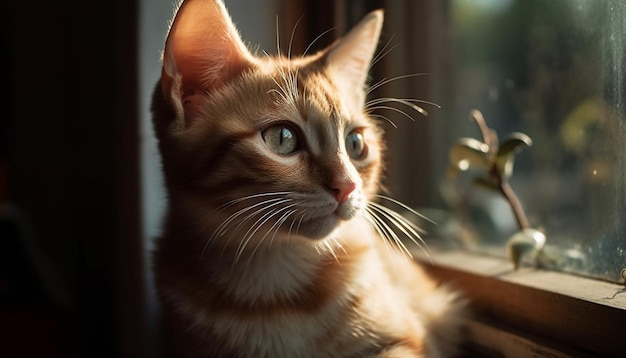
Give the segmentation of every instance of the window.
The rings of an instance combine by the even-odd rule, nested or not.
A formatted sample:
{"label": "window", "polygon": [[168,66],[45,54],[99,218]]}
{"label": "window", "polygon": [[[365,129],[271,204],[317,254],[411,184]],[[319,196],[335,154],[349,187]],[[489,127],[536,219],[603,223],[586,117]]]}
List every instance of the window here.
{"label": "window", "polygon": [[[392,111],[384,114],[396,123],[399,129],[388,128],[390,149],[389,185],[393,195],[439,223],[428,227],[433,266],[426,263],[433,273],[462,287],[474,301],[477,317],[471,328],[472,343],[489,356],[499,355],[522,356],[531,354],[624,356],[625,349],[617,333],[626,317],[626,292],[623,286],[626,261],[626,4],[619,1],[450,0],[417,2],[405,1],[386,2],[386,39],[394,49],[384,58],[382,68],[375,68],[377,79],[413,74],[420,75],[395,81],[383,89],[385,96],[416,98],[437,103],[441,108],[424,104],[429,113],[427,118],[414,113],[415,123]],[[517,153],[510,184],[519,198],[532,227],[543,230],[548,238],[539,262],[526,255],[526,264],[540,264],[542,270],[530,265],[516,272],[507,258],[506,243],[519,228],[507,202],[499,194],[473,185],[473,179],[482,173],[479,169],[462,172],[457,183],[448,181],[449,148],[462,137],[483,138],[469,115],[474,108],[482,112],[488,125],[502,137],[511,132],[523,132],[532,138],[532,146]]]}
{"label": "window", "polygon": [[[455,1],[451,2],[452,87],[447,121],[446,142],[477,132],[466,119],[470,109],[477,108],[483,112],[489,125],[501,134],[517,131],[527,133],[533,140],[533,146],[518,155],[512,182],[522,201],[533,227],[544,227],[547,238],[545,265],[550,268],[587,275],[616,282],[622,279],[620,273],[626,264],[626,126],[626,80],[626,40],[625,3],[614,1]],[[473,203],[476,211],[472,216],[478,236],[470,240],[486,245],[500,244],[517,229],[515,221],[496,199],[482,196]]]}
{"label": "window", "polygon": [[[394,24],[387,34],[404,36],[396,42],[397,47],[387,57],[406,56],[403,60],[389,59],[384,76],[389,77],[411,73],[425,74],[410,81],[418,84],[402,84],[387,90],[388,94],[398,96],[398,90],[410,96],[435,102],[443,108],[427,107],[431,115],[423,118],[415,112],[416,124],[409,123],[396,113],[386,115],[403,127],[400,134],[391,129],[392,183],[395,192],[417,205],[453,210],[465,206],[464,212],[454,212],[454,217],[467,229],[460,239],[464,246],[502,255],[505,241],[519,229],[508,205],[501,197],[468,185],[452,186],[446,176],[448,150],[461,136],[482,139],[475,122],[468,120],[471,109],[482,111],[488,125],[502,137],[513,131],[527,133],[534,143],[517,154],[511,184],[520,199],[532,226],[546,231],[547,240],[545,265],[549,268],[575,273],[615,282],[623,282],[620,272],[626,265],[626,109],[626,44],[626,4],[616,1],[455,1],[433,2],[430,7],[401,13],[409,4],[391,10]],[[402,16],[419,17],[416,10],[428,12],[423,17],[430,25],[413,25]],[[416,194],[415,184],[428,187],[427,193]],[[424,158],[412,162],[405,158]],[[428,179],[420,178],[429,174],[433,177]],[[475,177],[475,171],[465,177]]]}

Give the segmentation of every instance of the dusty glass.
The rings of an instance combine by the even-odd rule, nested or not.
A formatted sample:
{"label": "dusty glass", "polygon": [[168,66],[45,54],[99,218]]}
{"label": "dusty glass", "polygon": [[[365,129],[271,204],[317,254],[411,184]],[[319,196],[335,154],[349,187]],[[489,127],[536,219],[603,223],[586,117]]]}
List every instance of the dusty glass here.
{"label": "dusty glass", "polygon": [[[550,1],[534,0],[452,0],[450,4],[450,38],[451,42],[449,95],[436,125],[437,136],[448,147],[461,137],[482,138],[476,124],[467,119],[471,109],[480,109],[490,127],[502,136],[514,131],[523,132],[532,138],[532,146],[523,149],[515,156],[515,167],[509,182],[520,200],[532,227],[544,231],[547,239],[541,264],[547,267],[613,281],[622,281],[621,272],[626,263],[626,1],[565,0]],[[457,210],[463,229],[457,237],[467,248],[503,255],[505,243],[519,228],[506,201],[500,195],[481,188],[467,178],[475,174],[470,171],[451,190],[450,183],[443,191],[446,203]],[[447,182],[443,170],[439,181]]]}

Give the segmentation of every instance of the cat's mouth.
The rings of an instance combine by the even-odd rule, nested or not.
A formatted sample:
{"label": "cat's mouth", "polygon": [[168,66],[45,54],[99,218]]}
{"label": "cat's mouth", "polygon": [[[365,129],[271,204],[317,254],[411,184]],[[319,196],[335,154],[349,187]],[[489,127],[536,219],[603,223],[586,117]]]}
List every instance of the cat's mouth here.
{"label": "cat's mouth", "polygon": [[353,193],[347,200],[339,204],[337,208],[334,212],[340,219],[346,221],[351,219],[358,215],[365,207],[365,200],[363,196],[359,193]]}
{"label": "cat's mouth", "polygon": [[345,201],[341,203],[336,203],[330,208],[321,208],[306,215],[298,225],[298,233],[310,239],[321,239],[327,236],[338,227],[341,223],[352,219],[359,215],[364,210],[365,204],[365,199],[360,195],[353,195]]}

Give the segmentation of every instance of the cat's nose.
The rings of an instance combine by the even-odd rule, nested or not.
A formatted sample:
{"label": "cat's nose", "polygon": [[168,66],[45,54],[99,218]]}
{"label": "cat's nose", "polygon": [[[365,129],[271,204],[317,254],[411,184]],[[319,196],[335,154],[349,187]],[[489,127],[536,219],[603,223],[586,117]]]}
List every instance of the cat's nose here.
{"label": "cat's nose", "polygon": [[339,204],[341,204],[347,200],[351,193],[355,190],[356,186],[355,182],[349,181],[335,181],[326,186],[333,195]]}

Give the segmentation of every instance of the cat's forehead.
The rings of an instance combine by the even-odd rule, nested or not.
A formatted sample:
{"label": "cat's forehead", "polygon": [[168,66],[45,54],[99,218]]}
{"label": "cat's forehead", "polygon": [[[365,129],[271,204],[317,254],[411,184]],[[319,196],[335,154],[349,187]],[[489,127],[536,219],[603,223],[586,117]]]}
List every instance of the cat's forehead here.
{"label": "cat's forehead", "polygon": [[293,61],[286,64],[274,65],[266,74],[272,79],[267,82],[270,87],[267,93],[273,96],[281,111],[285,110],[293,115],[298,114],[299,119],[303,122],[313,125],[320,123],[326,125],[343,126],[352,120],[353,113],[362,111],[362,108],[349,108],[349,102],[344,98],[333,80],[317,62],[309,62],[300,63]]}

